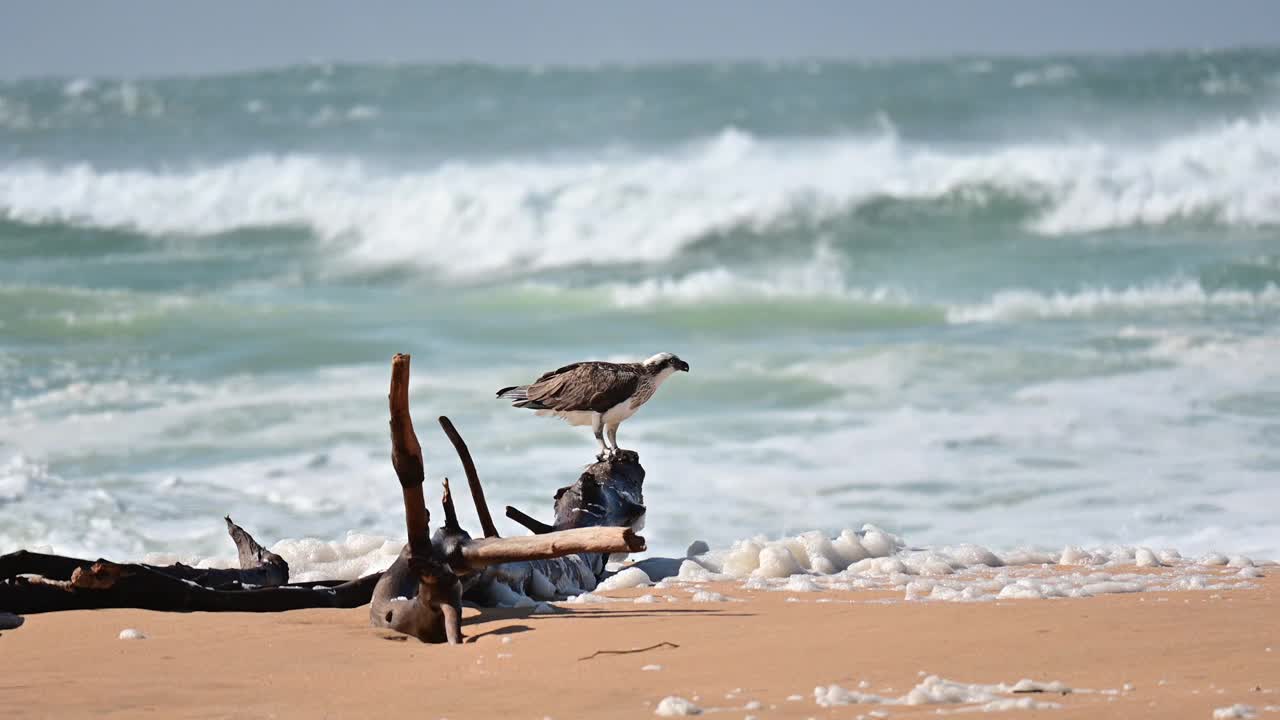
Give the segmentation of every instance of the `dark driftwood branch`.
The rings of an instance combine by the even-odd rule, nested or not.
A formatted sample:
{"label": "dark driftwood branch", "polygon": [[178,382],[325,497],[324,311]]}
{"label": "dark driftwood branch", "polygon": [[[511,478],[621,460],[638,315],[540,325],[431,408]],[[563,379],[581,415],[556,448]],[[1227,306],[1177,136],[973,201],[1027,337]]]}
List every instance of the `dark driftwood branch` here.
{"label": "dark driftwood branch", "polygon": [[555,496],[555,524],[546,524],[512,506],[506,506],[506,516],[538,535],[565,529],[596,526],[633,526],[645,515],[642,494],[644,471],[639,462],[638,455],[632,451],[625,451],[617,457],[594,463],[586,469],[574,484],[560,489]]}
{"label": "dark driftwood branch", "polygon": [[408,404],[410,356],[398,353],[392,360],[392,372],[389,396],[390,426],[392,446],[392,464],[401,485],[406,517],[406,525],[409,543],[419,554],[428,553],[427,546],[430,542],[428,526],[430,516],[425,504],[422,488],[425,477],[425,467],[420,445],[415,434]]}
{"label": "dark driftwood branch", "polygon": [[645,511],[641,490],[645,473],[635,452],[626,449],[615,458],[595,463],[588,467],[574,484],[558,491],[555,497],[555,520],[552,526],[557,530],[574,527],[598,526],[632,526],[644,517]]}
{"label": "dark driftwood branch", "polygon": [[491,517],[477,471],[467,445],[448,417],[441,415],[438,420],[441,426],[453,445],[463,466],[468,482],[469,488],[485,538],[495,538],[499,535]]}
{"label": "dark driftwood branch", "polygon": [[330,588],[279,587],[237,590],[223,590],[200,586],[141,565],[113,563],[102,561],[77,570],[71,580],[57,580],[18,578],[0,583],[0,608],[20,614],[27,614],[74,609],[135,608],[169,611],[210,611],[271,612],[320,607],[345,608],[357,607],[368,603],[379,575],[371,575]]}
{"label": "dark driftwood branch", "polygon": [[357,607],[368,602],[379,576],[375,575],[330,586],[310,582],[309,587],[286,586],[289,568],[283,559],[259,545],[249,533],[226,517],[228,532],[235,543],[242,568],[236,569],[195,568],[182,564],[159,566],[84,560],[21,551],[0,557],[0,609],[25,614],[62,610],[125,607],[173,611],[240,611],[269,612],[315,607]]}
{"label": "dark driftwood branch", "polygon": [[[371,622],[415,637],[424,642],[461,642],[461,588],[458,579],[447,565],[437,543],[429,535],[429,518],[422,487],[425,475],[425,465],[420,445],[413,428],[408,399],[410,355],[397,354],[392,359],[389,404],[392,463],[402,488],[408,543],[398,559],[379,581],[371,603]],[[447,489],[443,499],[447,523],[441,537],[446,538],[453,533],[461,533]],[[442,611],[442,606],[449,606],[449,612]]]}
{"label": "dark driftwood branch", "polygon": [[505,512],[506,516],[532,532],[536,534],[545,534],[554,531],[554,527],[538,520],[526,514],[512,506],[506,506]]}
{"label": "dark driftwood branch", "polygon": [[23,550],[0,556],[0,581],[14,578],[20,575],[34,575],[54,579],[67,580],[77,568],[94,564],[92,560],[31,552]]}
{"label": "dark driftwood branch", "polygon": [[451,532],[456,532],[463,531],[457,517],[456,508],[453,502],[448,477],[443,479],[441,501],[445,514],[445,529]]}
{"label": "dark driftwood branch", "polygon": [[[209,588],[239,589],[248,586],[268,587],[287,584],[289,576],[288,564],[282,558],[259,545],[250,534],[227,517],[226,522],[228,533],[237,547],[240,568],[196,568],[181,563],[165,566],[138,564],[138,566],[176,579],[190,581]],[[74,573],[102,561],[35,553],[20,550],[0,557],[0,581],[22,575],[37,575],[49,580],[69,581]]]}
{"label": "dark driftwood branch", "polygon": [[242,573],[254,569],[261,569],[262,577],[260,583],[241,577],[240,582],[265,586],[283,585],[289,580],[289,568],[287,562],[277,554],[271,552],[262,546],[246,531],[231,520],[230,516],[225,516],[225,520],[229,534],[237,548],[238,558]]}
{"label": "dark driftwood branch", "polygon": [[[189,581],[208,587],[277,586],[288,582],[288,565],[281,557],[265,549],[246,531],[227,517],[225,521],[229,535],[237,547],[240,568],[196,568],[181,563],[165,566],[142,564],[136,565],[177,579]],[[20,550],[0,557],[0,580],[10,579],[22,575],[36,575],[48,580],[70,581],[75,573],[102,561],[36,553]]]}

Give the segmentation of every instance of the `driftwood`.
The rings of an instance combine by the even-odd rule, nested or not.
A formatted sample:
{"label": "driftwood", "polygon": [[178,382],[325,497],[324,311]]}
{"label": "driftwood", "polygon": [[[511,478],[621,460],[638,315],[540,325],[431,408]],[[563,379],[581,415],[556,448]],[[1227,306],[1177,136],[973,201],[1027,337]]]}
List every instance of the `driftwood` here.
{"label": "driftwood", "polygon": [[[196,568],[180,563],[167,566],[137,565],[145,570],[154,571],[176,579],[187,580],[206,587],[238,589],[248,586],[273,586],[287,583],[289,575],[288,565],[281,557],[265,549],[247,532],[226,517],[227,530],[237,548],[240,566],[236,569],[208,568]],[[20,551],[0,556],[0,579],[13,578],[20,575],[37,575],[49,580],[71,580],[75,572],[106,561],[85,559]]]}
{"label": "driftwood", "polygon": [[[506,516],[541,536],[573,528],[594,527],[629,527],[636,533],[642,528],[645,514],[642,489],[645,473],[637,454],[631,451],[624,451],[617,456],[590,464],[572,485],[562,488],[555,493],[554,522],[548,525],[511,506],[506,507]],[[480,582],[467,592],[466,598],[484,606],[522,600],[519,596],[546,600],[592,590],[604,574],[612,552],[585,552],[547,560],[508,563],[492,567]]]}
{"label": "driftwood", "polygon": [[23,614],[63,610],[124,607],[174,611],[279,611],[313,607],[357,607],[368,602],[377,579],[376,575],[349,582],[287,587],[288,569],[286,561],[263,547],[228,517],[226,521],[229,535],[236,544],[241,567],[237,569],[194,568],[180,563],[167,566],[88,560],[20,551],[0,557],[0,610]]}
{"label": "driftwood", "polygon": [[473,459],[465,442],[447,416],[440,416],[437,420],[453,445],[464,468],[465,473],[485,538],[499,536],[488,509],[483,490]]}
{"label": "driftwood", "polygon": [[595,526],[621,526],[639,528],[645,513],[642,489],[645,473],[635,451],[625,450],[618,455],[590,465],[573,485],[562,488],[555,494],[555,519],[553,524],[544,523],[511,506],[506,506],[506,516],[538,534],[542,534],[565,529]]}
{"label": "driftwood", "polygon": [[[430,520],[423,493],[424,463],[409,411],[408,395],[410,356],[399,354],[393,358],[389,398],[392,461],[403,492],[408,542],[400,556],[380,579],[371,602],[370,615],[372,625],[390,628],[428,642],[461,643],[461,605],[464,591],[484,578],[483,571],[492,566],[549,559],[578,554],[608,554],[642,550],[645,542],[628,527],[577,527],[529,537],[499,538],[495,530],[486,530],[487,538],[474,540],[459,525],[447,479],[441,499],[446,521],[433,537],[427,537]],[[440,420],[464,462],[479,518],[490,517],[473,463],[460,437],[445,417]]]}
{"label": "driftwood", "polygon": [[32,577],[19,577],[0,584],[0,606],[13,613],[26,614],[65,610],[111,608],[137,608],[168,611],[207,611],[274,612],[317,607],[348,608],[361,606],[369,601],[378,576],[374,575],[330,587],[307,587],[287,586],[238,590],[209,588],[150,569],[146,566],[100,561],[73,574],[72,579],[64,581]]}
{"label": "driftwood", "polygon": [[461,642],[461,600],[487,605],[509,603],[513,592],[544,599],[593,589],[611,555],[644,550],[644,540],[634,533],[643,525],[643,469],[633,451],[588,466],[575,483],[555,493],[555,524],[544,524],[508,506],[506,514],[536,532],[531,536],[500,538],[493,524],[475,465],[464,440],[446,416],[438,419],[461,460],[485,537],[473,539],[459,524],[447,478],[441,500],[445,523],[432,536],[429,532],[430,516],[424,497],[425,464],[408,408],[409,355],[393,357],[389,404],[393,467],[401,486],[408,543],[388,570],[351,581],[329,581],[289,584],[289,567],[283,559],[262,546],[245,530],[226,518],[227,530],[237,548],[240,567],[231,569],[196,568],[181,564],[162,566],[85,559],[20,551],[0,557],[0,613],[28,614],[60,610],[123,607],[176,611],[249,611],[268,612],[317,607],[355,607],[369,603],[371,624],[409,634],[426,642]]}

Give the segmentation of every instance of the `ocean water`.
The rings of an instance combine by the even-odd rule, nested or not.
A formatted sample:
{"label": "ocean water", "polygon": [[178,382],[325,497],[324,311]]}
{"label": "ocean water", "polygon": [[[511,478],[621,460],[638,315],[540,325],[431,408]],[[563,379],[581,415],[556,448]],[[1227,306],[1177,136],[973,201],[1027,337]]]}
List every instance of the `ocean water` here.
{"label": "ocean water", "polygon": [[128,558],[161,551],[228,555],[221,515],[228,514],[263,539],[402,534],[400,495],[389,463],[385,399],[392,353],[414,355],[413,401],[431,482],[463,474],[433,416],[449,414],[473,448],[490,501],[549,519],[552,493],[594,456],[591,432],[510,408],[492,393],[575,359],[635,359],[670,350],[691,363],[618,433],[648,468],[646,535],[657,552],[681,552],[687,544],[876,524],[918,545],[975,543],[998,548],[1120,544],[1280,556],[1280,50],[1140,56],[570,68],[312,65],[235,75],[146,79],[49,78],[0,81],[0,550],[50,546],[60,552]]}

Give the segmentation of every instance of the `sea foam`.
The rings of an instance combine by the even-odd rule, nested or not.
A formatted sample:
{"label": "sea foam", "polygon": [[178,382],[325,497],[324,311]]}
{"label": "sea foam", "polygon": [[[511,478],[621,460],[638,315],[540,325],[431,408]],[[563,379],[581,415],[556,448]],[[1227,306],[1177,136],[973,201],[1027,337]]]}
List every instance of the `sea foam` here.
{"label": "sea foam", "polygon": [[931,674],[902,696],[885,696],[854,690],[848,690],[838,685],[818,686],[813,691],[814,701],[821,707],[836,707],[855,704],[916,705],[971,705],[975,711],[984,712],[1021,709],[1049,709],[1061,707],[1057,704],[1028,697],[1015,698],[1007,696],[1017,693],[1051,693],[1064,695],[1073,691],[1061,682],[1040,682],[1024,679],[1014,684],[978,684],[953,681]]}
{"label": "sea foam", "polygon": [[[802,593],[820,590],[849,591],[872,589],[902,591],[904,599],[962,602],[1078,597],[1135,592],[1204,589],[1232,589],[1250,587],[1248,580],[1258,575],[1214,570],[1215,565],[1185,560],[1174,550],[1155,551],[1145,547],[1113,546],[1087,550],[1070,546],[1057,554],[1025,550],[1001,554],[973,544],[911,549],[899,537],[868,524],[860,530],[846,529],[832,539],[819,530],[773,540],[758,538],[740,541],[723,550],[713,550],[682,562],[678,573],[670,579],[655,577],[650,579],[693,586],[711,581],[738,581],[744,590],[767,590]],[[1169,568],[1168,574],[1143,574],[1126,568],[1153,567],[1153,561]],[[1238,556],[1235,567],[1254,568],[1255,560]]]}
{"label": "sea foam", "polygon": [[32,482],[38,482],[43,478],[47,477],[47,467],[22,455],[14,455],[0,465],[0,501],[6,501],[15,500],[23,496]]}

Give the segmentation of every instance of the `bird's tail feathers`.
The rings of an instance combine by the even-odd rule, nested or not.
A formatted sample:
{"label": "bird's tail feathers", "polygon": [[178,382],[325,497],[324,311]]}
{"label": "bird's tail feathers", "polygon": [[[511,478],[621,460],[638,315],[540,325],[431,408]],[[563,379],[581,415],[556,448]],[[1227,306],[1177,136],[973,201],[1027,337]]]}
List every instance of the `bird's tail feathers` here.
{"label": "bird's tail feathers", "polygon": [[503,388],[497,391],[496,397],[500,399],[523,400],[528,398],[527,392],[528,388],[527,384],[520,386],[512,386]]}
{"label": "bird's tail feathers", "polygon": [[511,400],[514,407],[521,408],[527,408],[537,410],[546,409],[547,406],[536,400],[529,399],[528,394],[528,385],[506,387],[498,391],[497,398]]}

